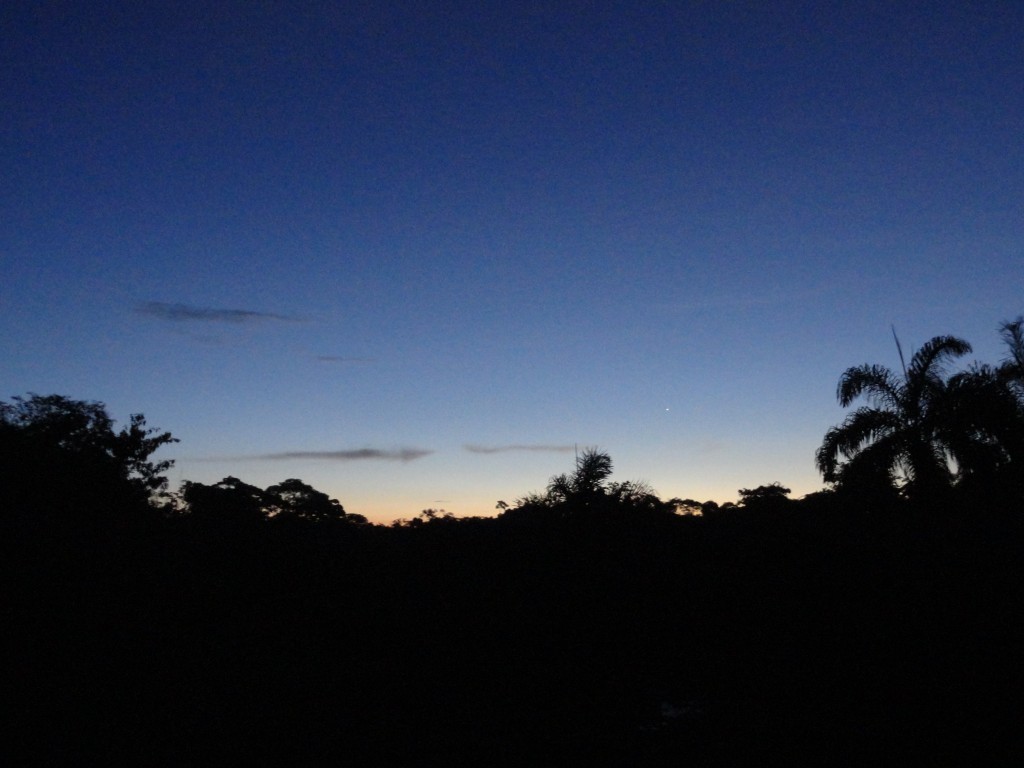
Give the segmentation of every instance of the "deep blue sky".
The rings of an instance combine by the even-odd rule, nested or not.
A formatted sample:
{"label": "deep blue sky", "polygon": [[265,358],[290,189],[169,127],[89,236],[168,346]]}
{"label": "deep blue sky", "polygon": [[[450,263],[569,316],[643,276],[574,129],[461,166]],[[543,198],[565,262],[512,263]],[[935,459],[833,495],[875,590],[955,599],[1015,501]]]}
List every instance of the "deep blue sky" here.
{"label": "deep blue sky", "polygon": [[737,489],[780,480],[798,495],[821,487],[812,456],[826,429],[843,418],[834,390],[842,369],[866,361],[898,366],[890,325],[909,349],[940,333],[964,336],[982,361],[999,359],[998,322],[1024,313],[1024,2],[365,3],[8,3],[0,8],[0,399],[32,391],[101,400],[120,421],[135,411],[179,437],[171,478],[213,482],[230,473],[259,486],[298,476],[375,521],[412,516],[427,506],[484,515],[572,466],[572,446],[597,445],[613,454],[618,479],[646,479],[662,495],[733,501]]}

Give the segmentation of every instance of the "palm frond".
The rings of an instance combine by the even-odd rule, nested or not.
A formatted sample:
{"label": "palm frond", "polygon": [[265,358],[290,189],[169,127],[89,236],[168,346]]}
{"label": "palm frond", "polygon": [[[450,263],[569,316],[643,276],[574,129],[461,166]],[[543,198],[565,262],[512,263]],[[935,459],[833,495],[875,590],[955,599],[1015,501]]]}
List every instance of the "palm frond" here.
{"label": "palm frond", "polygon": [[1013,373],[1018,380],[1024,380],[1024,315],[1012,321],[1003,322],[1000,327],[1000,334],[1007,347],[1007,356],[1004,360],[1002,368],[1007,369]]}
{"label": "palm frond", "polygon": [[573,494],[574,490],[572,479],[567,475],[563,473],[552,477],[549,481],[546,491],[547,497],[550,501],[563,501],[569,498]]}
{"label": "palm frond", "polygon": [[840,378],[837,390],[837,398],[843,407],[847,407],[859,397],[864,396],[876,404],[895,410],[901,407],[903,386],[896,375],[885,366],[864,364],[846,369]]}
{"label": "palm frond", "polygon": [[841,431],[839,427],[832,427],[826,432],[821,446],[815,452],[815,466],[823,476],[825,482],[834,482],[836,478],[839,452],[838,443],[841,437]]}
{"label": "palm frond", "polygon": [[855,460],[844,463],[836,473],[834,482],[841,486],[866,486],[895,488],[898,473],[902,468],[898,441],[894,439],[883,439],[865,447]]}
{"label": "palm frond", "polygon": [[816,464],[826,480],[830,482],[835,479],[840,457],[853,462],[871,445],[884,441],[891,441],[891,436],[899,431],[900,421],[897,415],[889,411],[866,407],[862,407],[849,414],[842,424],[828,430],[821,446],[816,453]]}
{"label": "palm frond", "polygon": [[962,473],[971,472],[981,466],[998,467],[1016,455],[1024,458],[1024,413],[1008,379],[1002,374],[1002,370],[976,363],[969,369],[951,377],[942,404],[943,420],[940,433]]}
{"label": "palm frond", "polygon": [[576,460],[576,470],[572,479],[574,490],[584,492],[592,492],[598,490],[613,471],[612,459],[608,453],[600,451],[595,448],[587,448]]}
{"label": "palm frond", "polygon": [[907,375],[908,383],[917,380],[924,381],[942,373],[946,364],[951,360],[972,352],[972,347],[967,341],[953,336],[936,336],[929,340],[919,349],[912,356]]}
{"label": "palm frond", "polygon": [[839,450],[845,458],[853,458],[867,446],[900,430],[901,422],[898,415],[889,411],[866,407],[862,407],[850,413],[839,428],[843,434],[842,440],[838,444]]}

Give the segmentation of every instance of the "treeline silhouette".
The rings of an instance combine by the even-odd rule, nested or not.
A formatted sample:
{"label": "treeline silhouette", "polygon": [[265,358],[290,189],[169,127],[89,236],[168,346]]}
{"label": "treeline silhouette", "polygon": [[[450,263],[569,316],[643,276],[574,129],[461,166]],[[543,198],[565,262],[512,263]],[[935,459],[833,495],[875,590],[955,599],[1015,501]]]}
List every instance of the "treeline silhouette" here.
{"label": "treeline silhouette", "polygon": [[3,546],[6,734],[3,742],[8,764],[130,763],[137,764],[550,765],[1017,764],[1022,756],[1024,597],[1022,322],[1003,324],[1007,360],[948,374],[943,365],[969,349],[963,341],[939,336],[921,348],[897,375],[877,365],[846,370],[837,393],[844,406],[866,395],[869,401],[827,434],[816,457],[829,489],[797,500],[778,482],[740,490],[737,504],[661,499],[643,483],[612,480],[612,458],[600,449],[583,450],[571,470],[487,517],[456,518],[434,509],[388,526],[374,525],[296,478],[260,490],[232,476],[212,485],[189,482],[172,494],[152,453],[175,439],[135,416],[118,432],[101,404],[35,395],[0,404],[0,540]]}

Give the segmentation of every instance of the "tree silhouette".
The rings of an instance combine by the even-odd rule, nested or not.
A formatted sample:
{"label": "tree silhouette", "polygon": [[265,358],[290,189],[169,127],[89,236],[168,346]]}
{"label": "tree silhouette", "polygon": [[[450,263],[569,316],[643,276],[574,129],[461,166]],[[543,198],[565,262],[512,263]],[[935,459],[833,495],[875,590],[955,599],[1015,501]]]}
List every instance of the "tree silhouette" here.
{"label": "tree silhouette", "polygon": [[354,524],[367,523],[365,516],[348,514],[338,501],[298,479],[289,479],[263,490],[230,475],[212,486],[190,481],[184,484],[181,495],[190,513],[200,519],[245,522],[261,522],[269,519],[280,520],[301,520],[310,522],[341,521]]}
{"label": "tree silhouette", "polygon": [[1000,327],[1000,334],[1007,348],[1007,353],[998,370],[999,374],[1008,384],[1014,393],[1020,406],[1024,409],[1024,315],[1013,320],[1002,323]]}
{"label": "tree silhouette", "polygon": [[1005,441],[1010,460],[1013,464],[1010,474],[1018,495],[1024,494],[1024,316],[1019,316],[1013,321],[1001,324],[1000,332],[1007,349],[1007,354],[998,370],[999,375],[1015,399],[1016,408],[1012,419],[1007,419],[1014,427],[1009,439]]}
{"label": "tree silhouette", "polygon": [[678,497],[674,497],[665,502],[670,505],[675,513],[681,515],[695,516],[703,514],[703,507],[702,503],[694,499],[682,499]]}
{"label": "tree silhouette", "polygon": [[159,448],[177,441],[170,433],[148,428],[143,414],[132,414],[128,426],[116,431],[103,403],[75,400],[63,396],[30,394],[28,398],[14,397],[10,403],[0,401],[0,480],[7,498],[46,499],[64,507],[74,499],[91,505],[144,505],[164,500],[167,481],[164,474],[173,464],[172,460],[153,461],[151,457]]}
{"label": "tree silhouette", "polygon": [[453,514],[443,509],[428,508],[422,510],[417,516],[411,519],[406,519],[402,518],[394,520],[391,525],[392,528],[421,528],[427,525],[445,525],[456,524],[460,521]]}
{"label": "tree silhouette", "polygon": [[[43,399],[5,404],[0,415],[0,561],[4,562],[6,690],[15,703],[2,752],[10,764],[120,755],[136,762],[354,762],[367,765],[482,764],[498,753],[514,764],[656,765],[773,763],[797,751],[825,761],[840,748],[865,764],[912,756],[941,764],[963,744],[964,761],[1007,765],[1020,754],[1020,624],[1007,619],[1022,602],[1020,497],[975,492],[1019,465],[1014,440],[1022,434],[1012,371],[977,365],[945,379],[938,364],[914,360],[902,377],[878,375],[891,387],[871,402],[882,412],[910,397],[908,380],[925,368],[935,377],[920,409],[956,486],[953,498],[994,514],[865,515],[848,495],[827,491],[793,500],[778,482],[739,490],[740,504],[674,498],[662,503],[643,481],[614,482],[609,454],[588,448],[569,471],[495,517],[455,518],[436,508],[389,527],[355,528],[339,503],[294,477],[262,490],[231,476],[211,485],[185,483],[183,514],[112,518],[40,514],[66,498],[66,511],[78,512],[87,493],[151,487],[123,482],[159,470],[148,456],[167,436],[150,432],[140,418],[118,433],[99,404]],[[845,486],[877,470],[890,497],[902,465],[861,459],[890,433],[879,433],[833,468]],[[865,383],[851,382],[840,397],[869,395]],[[27,515],[12,503],[11,488],[22,488]]]}
{"label": "tree silhouette", "polygon": [[997,367],[976,363],[965,371],[951,377],[948,386],[948,421],[944,435],[957,459],[958,482],[977,488],[992,487],[1007,488],[1007,482],[1024,491],[1024,319],[1019,318],[1015,321],[1003,323],[1000,332],[1007,347],[1007,355]]}
{"label": "tree silhouette", "polygon": [[590,518],[625,513],[648,513],[670,515],[675,514],[676,504],[662,501],[647,483],[639,481],[608,482],[613,466],[610,455],[595,448],[588,448],[576,457],[575,470],[571,473],[562,473],[551,478],[544,493],[532,493],[517,499],[515,507],[503,509],[502,517],[511,520],[531,519],[536,520],[553,517],[567,518],[581,516]]}
{"label": "tree silhouette", "polygon": [[580,502],[587,503],[603,493],[605,481],[612,473],[613,467],[610,455],[595,448],[587,448],[576,459],[575,471],[570,474],[560,474],[550,479],[547,490],[547,497],[554,502]]}
{"label": "tree silhouette", "polygon": [[816,455],[816,462],[826,481],[841,486],[849,479],[866,480],[900,486],[909,496],[929,496],[949,486],[953,478],[950,462],[962,449],[949,440],[948,420],[950,399],[943,375],[945,366],[950,360],[971,352],[971,347],[966,341],[950,336],[937,336],[928,341],[912,356],[909,366],[904,364],[902,377],[883,366],[865,364],[847,369],[841,376],[836,396],[844,408],[864,396],[870,404],[857,408],[838,426],[829,429]]}
{"label": "tree silhouette", "polygon": [[989,483],[1004,474],[1012,465],[1019,468],[1024,462],[1024,411],[1012,388],[1011,382],[1001,370],[979,364],[950,378],[947,398],[947,419],[943,431],[943,437],[957,461],[957,481],[983,480]]}
{"label": "tree silhouette", "polygon": [[297,479],[292,478],[267,488],[265,492],[268,498],[266,512],[270,517],[293,518],[315,522],[321,522],[330,520],[357,523],[366,523],[366,518],[360,515],[349,515],[337,499],[331,498],[326,494]]}
{"label": "tree silhouette", "polygon": [[740,505],[750,508],[765,509],[776,509],[786,505],[790,501],[787,497],[791,493],[791,489],[783,486],[777,481],[767,485],[762,485],[752,489],[740,489],[738,493],[740,497]]}
{"label": "tree silhouette", "polygon": [[265,511],[271,500],[267,493],[255,486],[250,485],[233,476],[229,476],[214,484],[208,485],[197,482],[187,481],[182,485],[181,496],[186,505],[189,514],[200,520],[243,523],[262,522],[265,518]]}

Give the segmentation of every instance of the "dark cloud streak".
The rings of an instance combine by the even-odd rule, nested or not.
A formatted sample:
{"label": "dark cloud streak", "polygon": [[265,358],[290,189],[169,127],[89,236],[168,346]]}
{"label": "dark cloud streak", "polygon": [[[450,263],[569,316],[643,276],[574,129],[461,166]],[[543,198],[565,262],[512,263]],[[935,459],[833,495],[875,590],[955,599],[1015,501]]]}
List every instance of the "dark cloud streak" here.
{"label": "dark cloud streak", "polygon": [[466,451],[479,454],[491,454],[509,452],[545,452],[566,453],[574,450],[574,446],[570,445],[521,444],[504,445],[496,446],[485,446],[469,444],[463,446]]}
{"label": "dark cloud streak", "polygon": [[303,322],[301,317],[252,310],[204,307],[198,307],[181,303],[147,302],[136,307],[136,312],[171,322],[208,322],[237,324],[268,321],[293,322]]}
{"label": "dark cloud streak", "polygon": [[280,460],[309,459],[343,461],[380,460],[408,462],[433,454],[431,450],[411,448],[402,448],[394,450],[387,450],[364,448],[364,449],[329,451],[295,451],[260,455],[252,458],[264,460]]}

